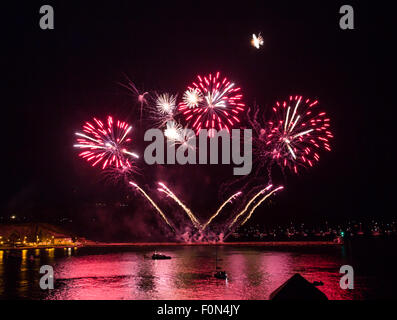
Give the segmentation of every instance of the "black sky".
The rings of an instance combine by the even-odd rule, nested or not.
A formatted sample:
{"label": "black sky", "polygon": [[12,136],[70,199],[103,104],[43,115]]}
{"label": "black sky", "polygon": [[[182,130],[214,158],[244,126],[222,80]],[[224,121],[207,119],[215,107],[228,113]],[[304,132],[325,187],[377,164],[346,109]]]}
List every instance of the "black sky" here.
{"label": "black sky", "polygon": [[[333,152],[322,155],[320,165],[297,176],[289,174],[285,177],[286,190],[278,196],[271,208],[264,207],[256,219],[263,223],[278,219],[301,221],[308,218],[379,217],[393,217],[396,205],[391,206],[394,189],[392,185],[394,172],[393,139],[394,120],[391,115],[392,104],[383,97],[381,79],[385,73],[387,36],[380,31],[379,12],[369,3],[352,4],[355,10],[355,30],[342,31],[339,27],[339,9],[343,1],[324,1],[190,2],[117,1],[17,1],[8,9],[2,36],[5,71],[2,75],[6,83],[3,99],[3,169],[2,216],[20,212],[30,212],[38,219],[43,215],[62,215],[84,202],[121,198],[127,191],[120,187],[102,183],[96,170],[92,170],[78,158],[72,147],[75,131],[92,116],[103,117],[110,113],[134,123],[132,101],[117,84],[126,73],[139,87],[151,90],[181,92],[196,75],[219,70],[233,78],[243,89],[246,103],[251,105],[255,101],[265,108],[289,94],[301,94],[319,99],[322,107],[331,116],[334,135]],[[199,212],[215,207],[219,201],[216,190],[220,183],[229,178],[225,172],[217,176],[215,170],[192,166],[188,168],[144,168],[145,179],[139,178],[151,187],[158,178],[168,178],[191,207]],[[44,4],[53,4],[55,11],[55,30],[44,31],[39,28],[39,7]],[[250,35],[260,31],[265,39],[265,46],[259,51],[250,47]],[[138,131],[136,139],[142,140],[142,132]]]}

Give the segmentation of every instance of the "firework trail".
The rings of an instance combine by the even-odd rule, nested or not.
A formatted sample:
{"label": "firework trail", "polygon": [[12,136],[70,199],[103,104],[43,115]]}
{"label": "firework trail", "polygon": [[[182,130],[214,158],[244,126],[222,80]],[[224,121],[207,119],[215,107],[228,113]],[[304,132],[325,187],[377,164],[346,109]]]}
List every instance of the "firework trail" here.
{"label": "firework trail", "polygon": [[91,163],[93,167],[102,162],[102,169],[105,170],[106,168],[115,169],[126,171],[133,170],[133,162],[130,157],[137,158],[139,156],[132,152],[127,150],[127,147],[132,140],[128,136],[133,127],[126,123],[118,120],[114,122],[112,117],[108,116],[105,124],[100,120],[93,118],[94,124],[87,121],[83,127],[83,133],[78,132],[74,133],[77,137],[74,147],[84,150],[78,155],[82,158]]}
{"label": "firework trail", "polygon": [[148,195],[146,192],[135,183],[131,181],[129,183],[133,186],[140,192],[143,194],[156,210],[163,219],[174,232],[175,232],[174,228],[173,227],[170,223],[166,217],[164,213],[157,205]]}
{"label": "firework trail", "polygon": [[273,109],[273,118],[263,126],[254,119],[254,123],[253,127],[257,130],[258,137],[255,141],[255,153],[261,161],[267,162],[276,163],[282,168],[286,167],[298,174],[298,167],[311,167],[320,160],[319,151],[323,149],[331,151],[329,141],[333,136],[330,130],[330,120],[323,111],[316,111],[318,100],[312,101],[309,99],[305,99],[301,96],[290,96],[288,101],[281,102],[277,102]]}
{"label": "firework trail", "polygon": [[258,49],[260,49],[261,46],[263,46],[264,42],[263,38],[259,32],[258,36],[255,35],[257,34],[253,34],[252,36],[251,45]]}
{"label": "firework trail", "polygon": [[207,76],[201,77],[199,74],[197,83],[193,82],[184,93],[182,101],[179,105],[179,110],[183,115],[188,125],[198,134],[201,129],[216,129],[220,130],[225,129],[227,130],[240,122],[239,113],[244,111],[245,104],[241,102],[243,96],[240,92],[240,88],[226,78],[221,79],[219,71],[214,75],[210,74]]}
{"label": "firework trail", "polygon": [[148,102],[146,98],[147,95],[149,95],[149,92],[145,92],[141,93],[136,87],[134,83],[126,76],[125,76],[127,80],[127,84],[119,83],[119,85],[120,85],[128,90],[136,101],[139,103],[140,107],[140,119],[142,119],[143,109],[144,106],[148,104]]}
{"label": "firework trail", "polygon": [[263,202],[274,193],[278,191],[283,189],[285,187],[281,186],[280,186],[269,193],[260,200],[251,210],[248,215],[241,224],[242,225],[244,225],[251,217],[253,213],[256,209],[256,208],[260,206],[262,202]]}
{"label": "firework trail", "polygon": [[218,216],[218,215],[224,207],[225,206],[230,202],[236,198],[243,193],[240,191],[231,196],[221,205],[213,216],[211,216],[209,220],[203,225],[202,230],[204,231],[209,224],[211,223],[214,218]]}
{"label": "firework trail", "polygon": [[190,209],[185,206],[179,199],[164,183],[160,182],[158,183],[162,188],[157,189],[161,192],[165,193],[174,200],[177,204],[181,206],[181,207],[186,213],[195,227],[200,230],[201,230],[202,227],[200,223]]}
{"label": "firework trail", "polygon": [[242,216],[248,209],[253,202],[260,196],[272,188],[272,186],[271,184],[264,188],[262,189],[253,197],[251,199],[247,204],[243,210],[239,213],[236,216],[230,224],[228,228],[231,229],[234,224],[236,223],[240,216]]}

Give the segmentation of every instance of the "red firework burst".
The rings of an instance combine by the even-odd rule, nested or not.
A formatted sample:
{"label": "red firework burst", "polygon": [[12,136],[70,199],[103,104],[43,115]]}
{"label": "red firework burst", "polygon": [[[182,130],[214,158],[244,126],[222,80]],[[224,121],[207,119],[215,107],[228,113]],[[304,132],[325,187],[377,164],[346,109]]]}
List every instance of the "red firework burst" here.
{"label": "red firework burst", "polygon": [[305,99],[301,96],[290,96],[287,101],[277,102],[273,108],[274,120],[268,121],[264,130],[261,130],[258,146],[259,154],[267,159],[275,160],[281,167],[287,167],[297,173],[299,166],[307,167],[308,166],[312,167],[320,158],[318,151],[322,149],[330,151],[329,139],[333,138],[330,128],[330,120],[323,111],[317,111],[318,101],[316,100]]}
{"label": "red firework burst", "polygon": [[92,164],[93,167],[100,163],[102,164],[103,171],[107,168],[114,169],[127,170],[132,169],[132,163],[131,157],[138,158],[136,154],[127,150],[127,147],[131,141],[128,135],[132,128],[129,124],[118,120],[114,122],[112,117],[108,116],[105,124],[100,120],[93,118],[93,124],[87,121],[83,127],[83,133],[76,132],[77,137],[75,147],[84,150],[78,155]]}
{"label": "red firework burst", "polygon": [[210,74],[204,77],[197,76],[198,81],[192,83],[184,93],[183,100],[179,105],[179,110],[183,114],[188,125],[198,134],[201,129],[215,129],[220,130],[224,129],[228,130],[239,122],[239,113],[244,111],[245,104],[241,102],[243,96],[241,93],[241,88],[237,86],[226,78],[221,79],[219,71],[214,75]]}

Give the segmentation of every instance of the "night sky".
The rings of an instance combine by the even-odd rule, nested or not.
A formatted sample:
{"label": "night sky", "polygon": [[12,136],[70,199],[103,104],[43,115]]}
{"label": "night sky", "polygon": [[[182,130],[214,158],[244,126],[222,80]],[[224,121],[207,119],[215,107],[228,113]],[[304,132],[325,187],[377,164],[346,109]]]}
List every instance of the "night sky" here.
{"label": "night sky", "polygon": [[[135,150],[144,155],[143,130],[139,130],[135,103],[118,84],[127,75],[139,88],[180,94],[196,75],[219,71],[231,78],[242,87],[246,104],[258,103],[262,108],[269,108],[276,100],[297,94],[318,99],[323,109],[329,114],[334,135],[332,152],[323,154],[318,166],[301,172],[298,176],[288,173],[279,180],[287,187],[268,205],[264,205],[255,215],[254,221],[262,224],[293,221],[394,217],[396,206],[392,206],[394,165],[392,104],[383,97],[382,81],[386,56],[384,42],[388,35],[379,32],[380,25],[374,8],[360,1],[360,5],[352,3],[355,10],[355,30],[340,30],[339,23],[341,1],[309,1],[208,2],[177,2],[118,1],[16,1],[6,12],[2,38],[5,69],[1,76],[6,83],[3,99],[3,172],[0,216],[23,215],[39,220],[65,216],[84,220],[86,209],[80,209],[90,203],[124,201],[129,194],[130,210],[121,214],[137,218],[146,203],[121,184],[115,185],[105,182],[99,172],[77,157],[77,152],[73,148],[74,132],[80,129],[83,122],[95,116],[102,119],[109,113],[134,124]],[[231,178],[231,168],[198,166],[165,166],[161,168],[142,164],[142,175],[136,179],[150,190],[160,178],[166,180],[193,210],[205,218],[221,201],[217,189],[221,183]],[[52,4],[55,11],[55,30],[45,31],[39,28],[39,7],[44,4]],[[266,43],[260,51],[250,45],[251,33],[262,33]]]}

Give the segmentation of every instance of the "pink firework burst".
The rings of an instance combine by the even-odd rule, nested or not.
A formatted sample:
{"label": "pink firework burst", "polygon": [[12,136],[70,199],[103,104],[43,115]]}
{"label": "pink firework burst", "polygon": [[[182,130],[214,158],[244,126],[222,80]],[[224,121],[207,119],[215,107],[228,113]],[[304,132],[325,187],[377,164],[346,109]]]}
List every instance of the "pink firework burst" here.
{"label": "pink firework burst", "polygon": [[242,101],[243,96],[241,93],[241,88],[237,86],[226,78],[221,78],[219,71],[214,75],[210,74],[203,77],[197,76],[198,81],[192,83],[184,93],[182,101],[179,105],[179,110],[184,116],[188,126],[190,127],[198,134],[201,129],[205,129],[209,130],[213,129],[220,130],[224,129],[228,130],[240,122],[239,113],[244,111],[245,105]]}
{"label": "pink firework burst", "polygon": [[131,141],[131,139],[128,135],[132,128],[130,125],[122,121],[114,121],[112,117],[108,116],[105,123],[93,117],[93,123],[86,122],[83,127],[83,133],[77,132],[75,133],[77,137],[75,147],[83,150],[79,155],[79,156],[92,164],[93,167],[100,164],[103,170],[108,169],[116,169],[124,171],[127,171],[133,168],[133,162],[131,158],[139,158],[136,154],[127,150],[127,148]]}
{"label": "pink firework burst", "polygon": [[330,130],[330,121],[325,112],[318,110],[318,100],[305,99],[301,96],[290,96],[287,101],[277,102],[273,109],[274,118],[266,123],[265,128],[261,129],[257,145],[259,155],[267,159],[274,161],[283,167],[287,167],[297,173],[299,166],[308,167],[312,167],[320,158],[319,151],[323,149],[331,151],[329,141],[333,136]]}

